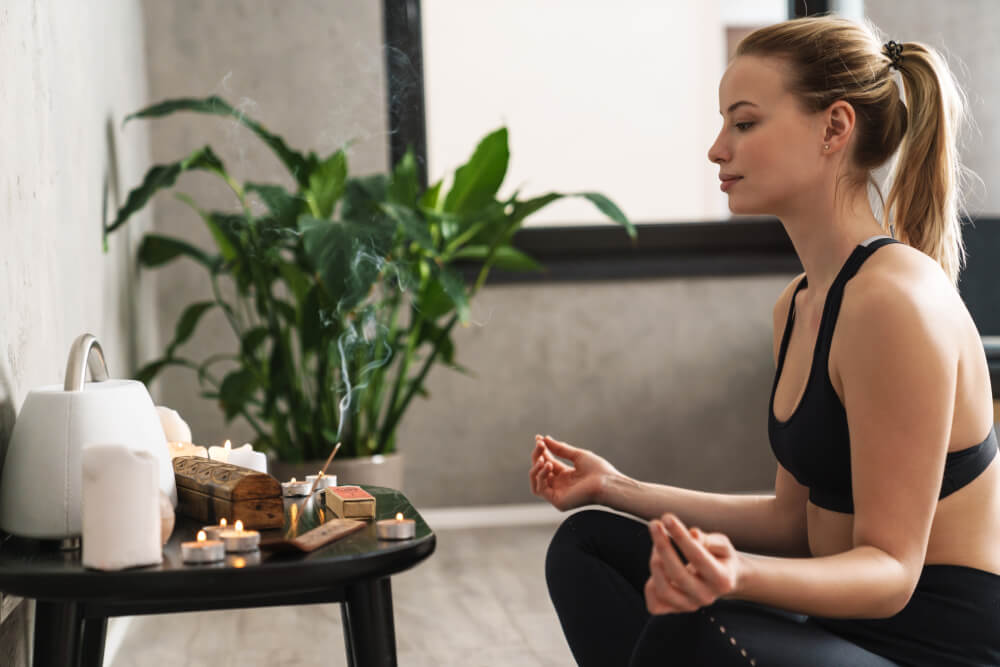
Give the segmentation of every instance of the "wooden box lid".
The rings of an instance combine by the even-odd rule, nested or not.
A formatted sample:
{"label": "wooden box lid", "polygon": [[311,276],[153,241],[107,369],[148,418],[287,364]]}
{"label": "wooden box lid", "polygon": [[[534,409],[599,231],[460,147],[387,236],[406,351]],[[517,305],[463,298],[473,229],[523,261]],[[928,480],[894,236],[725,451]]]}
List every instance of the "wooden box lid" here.
{"label": "wooden box lid", "polygon": [[201,457],[185,456],[173,458],[176,483],[179,489],[188,489],[210,496],[235,502],[265,498],[281,497],[282,493],[280,483],[272,476],[249,469],[218,461],[214,461]]}

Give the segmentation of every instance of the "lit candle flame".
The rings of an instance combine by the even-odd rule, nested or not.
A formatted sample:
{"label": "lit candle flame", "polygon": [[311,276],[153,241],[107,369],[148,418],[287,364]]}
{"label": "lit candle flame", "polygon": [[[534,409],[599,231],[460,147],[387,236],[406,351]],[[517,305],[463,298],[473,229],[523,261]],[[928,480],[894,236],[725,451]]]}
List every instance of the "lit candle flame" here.
{"label": "lit candle flame", "polygon": [[220,521],[220,527],[224,527],[223,528],[227,526],[227,520],[226,518],[222,518]]}
{"label": "lit candle flame", "polygon": [[231,450],[232,448],[231,441],[229,440],[227,440],[224,445],[224,448],[227,450]]}
{"label": "lit candle flame", "polygon": [[233,567],[238,568],[243,568],[246,564],[246,560],[242,557],[235,557],[232,563]]}
{"label": "lit candle flame", "polygon": [[206,541],[207,537],[205,532],[203,531],[199,531],[196,538],[197,542],[202,542]]}
{"label": "lit candle flame", "polygon": [[243,523],[241,520],[237,520],[235,524],[235,530],[238,532],[243,532],[244,528]]}
{"label": "lit candle flame", "polygon": [[292,482],[290,483],[296,483],[296,478],[293,476],[290,481]]}
{"label": "lit candle flame", "polygon": [[402,513],[397,513],[395,518],[396,518],[397,521],[402,521],[404,517]]}

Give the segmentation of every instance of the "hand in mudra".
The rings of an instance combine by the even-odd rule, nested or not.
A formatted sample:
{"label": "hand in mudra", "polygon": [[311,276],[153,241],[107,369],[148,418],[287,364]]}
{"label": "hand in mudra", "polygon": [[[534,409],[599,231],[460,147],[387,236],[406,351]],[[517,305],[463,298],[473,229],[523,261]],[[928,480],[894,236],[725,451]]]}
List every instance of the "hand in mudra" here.
{"label": "hand in mudra", "polygon": [[[532,465],[529,475],[532,492],[562,511],[597,502],[597,496],[608,476],[617,474],[617,470],[603,458],[587,450],[574,447],[546,436],[536,435],[535,447],[532,453]],[[568,463],[558,459],[566,459]]]}

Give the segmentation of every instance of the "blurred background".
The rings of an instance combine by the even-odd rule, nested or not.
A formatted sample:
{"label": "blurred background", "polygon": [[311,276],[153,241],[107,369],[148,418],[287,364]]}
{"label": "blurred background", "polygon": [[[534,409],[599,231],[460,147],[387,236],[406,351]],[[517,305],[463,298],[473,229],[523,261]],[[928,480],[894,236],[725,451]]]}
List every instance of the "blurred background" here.
{"label": "blurred background", "polygon": [[[121,125],[125,115],[164,98],[221,96],[299,148],[325,155],[346,146],[351,174],[385,172],[408,144],[416,147],[421,169],[432,184],[468,159],[478,139],[502,125],[510,130],[511,163],[501,194],[598,190],[615,200],[639,229],[637,245],[583,202],[561,201],[530,219],[515,244],[550,268],[539,276],[496,275],[472,303],[472,324],[455,333],[456,358],[474,377],[437,367],[427,379],[428,400],[418,399],[401,425],[398,440],[405,464],[404,491],[418,508],[459,532],[471,521],[528,522],[526,549],[535,579],[557,514],[532,501],[526,477],[534,434],[543,433],[600,452],[626,473],[645,479],[714,491],[747,492],[772,488],[775,466],[766,438],[766,406],[773,376],[771,314],[775,299],[799,267],[776,220],[731,218],[706,152],[719,128],[717,85],[733,47],[746,32],[805,11],[831,11],[874,22],[890,40],[926,42],[942,51],[968,94],[972,121],[961,156],[979,178],[968,191],[970,262],[960,287],[989,349],[1000,332],[994,265],[1000,256],[999,90],[992,84],[1000,61],[1000,5],[993,0],[862,0],[798,3],[781,0],[555,0],[491,3],[454,0],[175,0],[91,0],[87,3],[35,0],[0,7],[0,62],[6,63],[0,114],[0,454],[28,389],[60,381],[69,343],[86,330],[103,342],[113,377],[128,375],[161,352],[184,306],[211,293],[202,275],[182,262],[158,271],[138,270],[134,253],[143,233],[154,229],[206,246],[212,241],[198,217],[170,196],[161,196],[102,249],[100,231],[152,164],[174,161],[209,143],[239,180],[290,181],[269,150],[233,120],[187,114]],[[201,398],[193,373],[170,370],[151,387],[157,403],[177,409],[189,423],[198,445],[248,441],[252,431],[239,419],[227,424],[216,402]],[[0,606],[0,664],[26,664],[31,607],[8,597]],[[201,664],[143,652],[135,627],[112,624],[107,664]],[[421,616],[405,597],[425,594],[416,578],[405,580],[397,620],[402,664],[420,664],[415,655],[437,655],[405,628]],[[564,644],[515,621],[524,650],[539,664],[569,664]],[[222,318],[207,317],[187,346],[204,357],[231,344]],[[182,176],[177,188],[212,209],[231,205],[227,192],[200,178]],[[521,618],[542,619],[558,634],[543,588],[525,585]],[[480,561],[502,567],[519,556],[487,540]],[[226,631],[253,635],[253,617],[230,616]],[[321,622],[340,632],[334,620],[298,617],[295,623]],[[507,656],[485,664],[534,664]]]}

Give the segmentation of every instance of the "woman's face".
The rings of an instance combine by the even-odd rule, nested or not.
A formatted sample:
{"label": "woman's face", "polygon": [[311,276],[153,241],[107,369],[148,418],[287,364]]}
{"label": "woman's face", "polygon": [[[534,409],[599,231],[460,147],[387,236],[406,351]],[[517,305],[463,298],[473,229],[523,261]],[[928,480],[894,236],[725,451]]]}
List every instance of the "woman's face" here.
{"label": "woman's face", "polygon": [[821,114],[807,114],[793,95],[785,89],[786,63],[780,59],[755,56],[739,56],[731,62],[720,83],[719,94],[723,126],[708,154],[709,160],[719,165],[722,190],[728,194],[730,210],[734,213],[780,215],[815,196],[822,179],[824,127]]}

